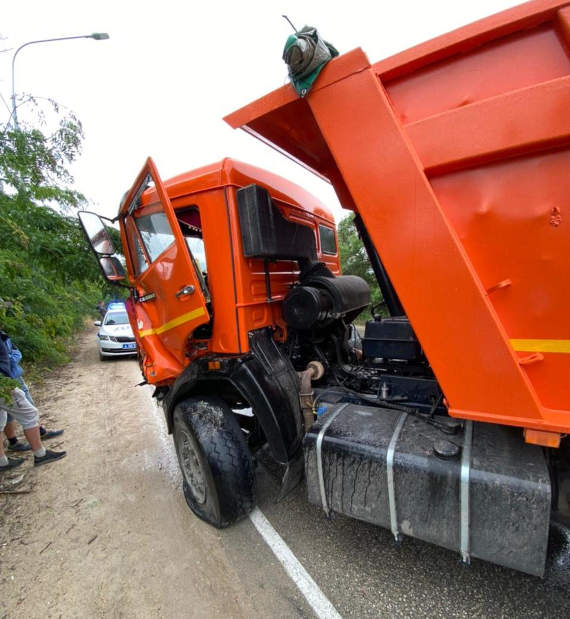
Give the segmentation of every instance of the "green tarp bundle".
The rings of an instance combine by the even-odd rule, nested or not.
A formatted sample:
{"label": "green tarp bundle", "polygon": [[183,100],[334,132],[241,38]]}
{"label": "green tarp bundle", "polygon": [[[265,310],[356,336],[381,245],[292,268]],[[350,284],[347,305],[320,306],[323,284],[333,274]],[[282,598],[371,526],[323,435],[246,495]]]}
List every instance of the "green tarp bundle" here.
{"label": "green tarp bundle", "polygon": [[293,86],[300,97],[306,96],[324,66],[333,58],[340,54],[335,47],[321,38],[316,28],[305,26],[299,31],[289,36],[286,42],[283,54],[283,59],[288,66],[290,78]]}

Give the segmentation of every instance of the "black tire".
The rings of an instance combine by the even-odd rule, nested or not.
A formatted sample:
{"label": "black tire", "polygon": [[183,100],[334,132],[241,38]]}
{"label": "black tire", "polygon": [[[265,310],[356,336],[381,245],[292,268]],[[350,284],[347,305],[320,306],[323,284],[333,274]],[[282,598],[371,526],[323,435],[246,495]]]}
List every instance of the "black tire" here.
{"label": "black tire", "polygon": [[183,479],[183,491],[188,506],[201,519],[218,528],[223,528],[248,515],[255,505],[255,482],[254,463],[239,425],[228,405],[220,398],[210,396],[189,398],[177,404],[173,416],[173,430],[175,446]]}
{"label": "black tire", "polygon": [[102,361],[103,362],[107,360],[107,357],[103,355],[103,354],[99,352],[99,357],[100,361]]}

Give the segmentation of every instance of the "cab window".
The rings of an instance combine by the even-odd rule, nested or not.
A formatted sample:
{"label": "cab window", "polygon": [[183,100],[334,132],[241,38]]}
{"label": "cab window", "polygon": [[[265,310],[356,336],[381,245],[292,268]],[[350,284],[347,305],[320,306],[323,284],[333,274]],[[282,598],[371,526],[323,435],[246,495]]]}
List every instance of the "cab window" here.
{"label": "cab window", "polygon": [[333,229],[323,225],[319,225],[319,230],[320,244],[322,253],[332,255],[337,255],[337,249],[335,239],[335,233]]}
{"label": "cab window", "polygon": [[146,271],[148,265],[137,233],[131,218],[126,219],[126,226],[129,249],[133,266],[135,270],[135,275],[137,276]]}
{"label": "cab window", "polygon": [[198,265],[199,268],[202,272],[207,273],[207,267],[206,263],[204,242],[202,238],[196,237],[186,236],[185,238],[187,246]]}
{"label": "cab window", "polygon": [[151,262],[155,261],[164,251],[174,243],[175,238],[166,215],[163,210],[140,216],[135,219],[135,222]]}
{"label": "cab window", "polygon": [[189,251],[192,262],[203,293],[208,303],[210,300],[210,296],[208,288],[208,274],[204,242],[202,236],[201,220],[199,211],[196,206],[193,206],[176,212],[176,216]]}

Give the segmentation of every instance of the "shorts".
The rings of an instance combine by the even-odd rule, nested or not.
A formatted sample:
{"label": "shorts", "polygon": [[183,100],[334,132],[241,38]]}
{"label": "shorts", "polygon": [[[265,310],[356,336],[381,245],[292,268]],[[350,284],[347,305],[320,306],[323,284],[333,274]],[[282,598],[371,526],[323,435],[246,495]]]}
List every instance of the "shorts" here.
{"label": "shorts", "polygon": [[[25,395],[27,400],[29,401],[32,406],[36,406],[30,394],[29,389],[27,385],[21,377],[20,376],[17,380],[21,383],[21,388]],[[7,423],[9,423],[14,420],[14,418],[9,412],[7,415]]]}
{"label": "shorts", "polygon": [[0,431],[3,430],[7,422],[8,414],[20,424],[24,430],[35,428],[39,425],[39,414],[37,408],[30,403],[22,389],[17,388],[12,391],[12,401],[9,406],[0,401]]}

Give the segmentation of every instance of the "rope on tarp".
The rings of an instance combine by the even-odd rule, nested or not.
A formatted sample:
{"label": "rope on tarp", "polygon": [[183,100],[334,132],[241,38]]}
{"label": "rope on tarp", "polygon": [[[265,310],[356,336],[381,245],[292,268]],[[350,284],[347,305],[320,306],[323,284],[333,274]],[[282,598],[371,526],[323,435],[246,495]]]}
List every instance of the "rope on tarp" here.
{"label": "rope on tarp", "polygon": [[335,47],[320,37],[316,28],[305,25],[302,29],[289,36],[285,45],[282,58],[288,67],[291,83],[300,97],[306,96],[323,68],[331,59],[340,54]]}

